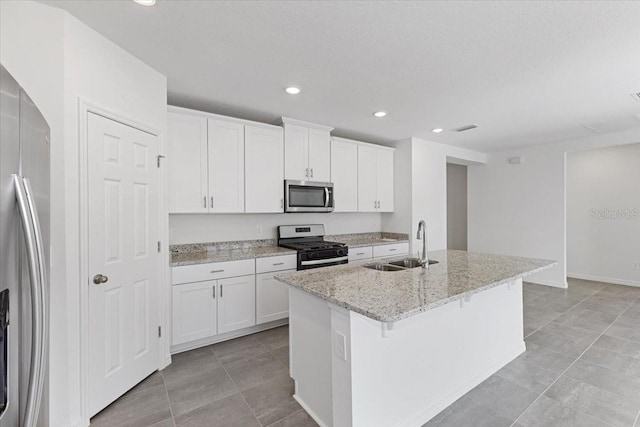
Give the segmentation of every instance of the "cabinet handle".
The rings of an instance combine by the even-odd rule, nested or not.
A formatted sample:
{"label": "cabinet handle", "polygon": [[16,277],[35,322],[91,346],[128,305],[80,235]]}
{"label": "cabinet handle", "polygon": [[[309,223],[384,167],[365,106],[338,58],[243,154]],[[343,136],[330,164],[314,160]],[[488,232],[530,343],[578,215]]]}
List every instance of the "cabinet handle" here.
{"label": "cabinet handle", "polygon": [[211,196],[210,201],[210,207],[213,208],[213,203],[214,205],[213,200],[213,196]]}
{"label": "cabinet handle", "polygon": [[377,208],[377,201],[374,201],[374,209]]}
{"label": "cabinet handle", "polygon": [[305,171],[305,175],[308,179],[309,175],[309,168],[306,168]]}
{"label": "cabinet handle", "polygon": [[397,250],[398,249],[393,248],[388,250],[390,251],[388,252],[393,252]]}
{"label": "cabinet handle", "polygon": [[223,296],[223,286],[221,283],[220,288],[220,298],[224,297]]}
{"label": "cabinet handle", "polygon": [[280,205],[282,210],[284,207],[284,200],[281,198]]}
{"label": "cabinet handle", "polygon": [[365,255],[365,253],[363,252],[358,252],[360,253],[356,253],[356,255]]}
{"label": "cabinet handle", "polygon": [[205,195],[203,198],[203,207],[206,208],[207,206],[207,199]]}
{"label": "cabinet handle", "polygon": [[215,290],[216,286],[214,285],[213,284],[212,289],[213,299],[217,298],[216,297],[216,288]]}
{"label": "cabinet handle", "polygon": [[280,262],[278,263],[274,263],[271,265],[275,266],[282,265],[284,264],[284,262]]}
{"label": "cabinet handle", "polygon": [[219,270],[213,270],[211,271],[212,275],[214,273],[220,273],[226,271],[223,269]]}
{"label": "cabinet handle", "polygon": [[310,169],[310,175],[312,179],[314,174],[313,173],[313,168]]}

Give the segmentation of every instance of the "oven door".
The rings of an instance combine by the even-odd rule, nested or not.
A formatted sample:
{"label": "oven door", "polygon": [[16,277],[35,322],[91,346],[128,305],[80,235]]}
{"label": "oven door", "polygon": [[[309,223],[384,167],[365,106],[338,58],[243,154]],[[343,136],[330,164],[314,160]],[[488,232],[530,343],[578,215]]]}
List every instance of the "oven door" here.
{"label": "oven door", "polygon": [[334,209],[333,192],[333,183],[303,181],[285,180],[285,212],[332,212]]}

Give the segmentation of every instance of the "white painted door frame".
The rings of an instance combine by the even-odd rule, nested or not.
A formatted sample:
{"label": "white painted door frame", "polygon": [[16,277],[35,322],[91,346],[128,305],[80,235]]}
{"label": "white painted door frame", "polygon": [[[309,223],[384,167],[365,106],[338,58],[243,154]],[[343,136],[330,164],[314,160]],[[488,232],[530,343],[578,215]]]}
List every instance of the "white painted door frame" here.
{"label": "white painted door frame", "polygon": [[[127,116],[102,107],[80,96],[78,100],[78,123],[79,127],[78,144],[79,174],[79,209],[80,267],[77,278],[80,285],[80,334],[79,338],[80,348],[80,392],[81,400],[80,405],[82,425],[88,426],[90,421],[89,414],[89,386],[88,382],[89,372],[89,330],[88,326],[89,318],[89,291],[88,287],[89,267],[88,187],[88,113],[94,113],[109,119],[151,134],[158,138],[160,156],[166,154],[165,129],[159,129],[137,121]],[[161,292],[158,299],[159,303],[159,321],[163,331],[159,344],[160,350],[159,354],[158,369],[162,369],[171,363],[170,346],[170,318],[171,309],[170,304],[171,298],[169,258],[168,207],[166,194],[167,182],[167,171],[166,164],[162,163],[165,159],[161,158],[160,172],[158,222],[160,227],[161,245],[161,253],[158,259],[158,267],[161,286]]]}

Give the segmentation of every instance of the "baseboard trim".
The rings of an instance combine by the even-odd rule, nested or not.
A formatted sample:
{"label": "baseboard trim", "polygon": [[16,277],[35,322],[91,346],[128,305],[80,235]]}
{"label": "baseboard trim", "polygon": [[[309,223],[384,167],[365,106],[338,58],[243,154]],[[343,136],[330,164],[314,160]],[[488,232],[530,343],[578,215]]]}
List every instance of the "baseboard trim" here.
{"label": "baseboard trim", "polygon": [[212,337],[206,338],[185,343],[173,346],[170,347],[170,354],[175,354],[195,349],[201,347],[217,343],[259,332],[288,324],[290,319],[286,318],[284,319],[278,320],[258,325],[223,334],[216,335]]}
{"label": "baseboard trim", "polygon": [[636,287],[640,287],[640,281],[629,280],[623,279],[619,279],[607,277],[586,274],[576,273],[568,273],[568,277],[571,278],[585,280],[601,282],[613,284],[623,285]]}
{"label": "baseboard trim", "polygon": [[529,277],[523,279],[524,282],[532,283],[547,286],[559,288],[568,288],[568,284],[566,280],[564,281],[549,280],[539,279],[533,279]]}
{"label": "baseboard trim", "polygon": [[309,407],[296,393],[292,396],[307,413],[320,427],[329,427],[325,424],[321,420]]}
{"label": "baseboard trim", "polygon": [[519,345],[511,350],[498,360],[485,366],[486,367],[446,393],[437,401],[420,411],[420,412],[398,424],[397,427],[410,427],[421,426],[430,420],[453,403],[458,399],[512,361],[527,349],[523,340]]}

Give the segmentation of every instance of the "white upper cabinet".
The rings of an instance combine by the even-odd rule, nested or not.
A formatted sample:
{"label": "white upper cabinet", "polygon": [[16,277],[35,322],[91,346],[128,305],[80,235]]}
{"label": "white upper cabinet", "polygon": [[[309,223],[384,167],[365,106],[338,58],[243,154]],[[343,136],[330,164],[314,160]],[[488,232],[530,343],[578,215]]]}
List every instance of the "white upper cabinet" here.
{"label": "white upper cabinet", "polygon": [[358,143],[338,138],[331,139],[331,178],[334,185],[334,200],[335,212],[354,212],[358,211]]}
{"label": "white upper cabinet", "polygon": [[295,125],[284,125],[285,156],[285,179],[302,181],[308,179],[308,157],[309,153],[308,134],[308,128]]}
{"label": "white upper cabinet", "polygon": [[208,119],[208,164],[209,212],[220,213],[244,213],[244,181],[245,177],[244,162],[245,158],[244,147],[244,125],[237,123],[222,120]]}
{"label": "white upper cabinet", "polygon": [[283,132],[281,127],[265,125],[257,126],[245,125],[245,212],[250,213],[276,213],[284,211],[284,159]]}
{"label": "white upper cabinet", "polygon": [[331,181],[330,166],[330,134],[331,128],[282,117],[284,128],[285,154],[285,179],[290,180],[327,182]]}
{"label": "white upper cabinet", "polygon": [[330,154],[330,132],[325,130],[321,130],[310,128],[309,131],[308,156],[309,160],[309,180],[321,182],[331,182],[330,167],[330,163],[331,159]]}
{"label": "white upper cabinet", "polygon": [[384,148],[377,148],[376,166],[377,199],[378,201],[378,211],[383,212],[394,212],[394,152],[392,149]]}
{"label": "white upper cabinet", "polygon": [[193,115],[169,112],[167,125],[168,145],[168,179],[169,213],[208,213],[208,190],[207,119]]}
{"label": "white upper cabinet", "polygon": [[368,144],[360,144],[358,147],[358,211],[363,212],[393,212],[394,206],[394,149]]}

